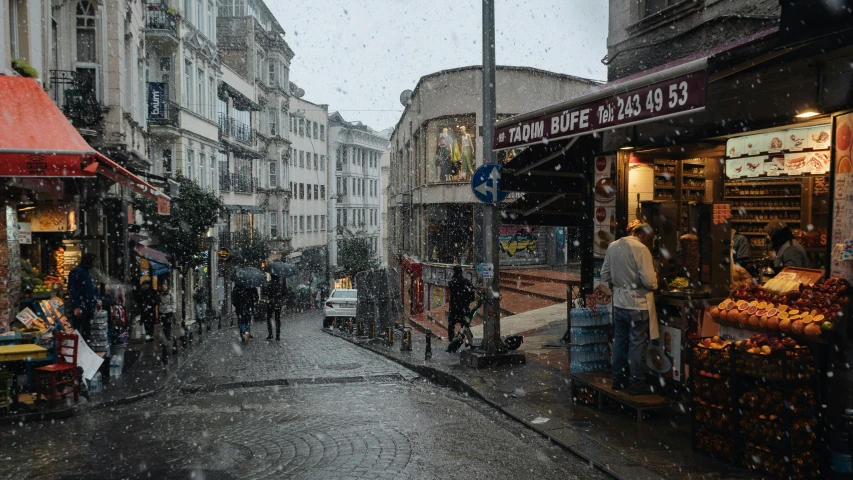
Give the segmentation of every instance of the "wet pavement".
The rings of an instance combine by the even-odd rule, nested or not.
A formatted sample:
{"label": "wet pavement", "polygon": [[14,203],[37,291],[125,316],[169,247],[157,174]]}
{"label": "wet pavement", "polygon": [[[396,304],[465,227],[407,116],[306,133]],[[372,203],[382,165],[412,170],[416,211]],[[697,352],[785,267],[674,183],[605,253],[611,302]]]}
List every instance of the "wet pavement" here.
{"label": "wet pavement", "polygon": [[[343,479],[348,478],[607,478],[582,460],[478,400],[431,383],[398,364],[352,344],[321,332],[321,314],[313,312],[288,318],[283,327],[283,342],[256,340],[246,347],[238,345],[234,329],[210,333],[169,380],[161,392],[130,404],[88,411],[73,418],[0,427],[0,477],[17,479],[182,478],[210,479],[267,478]],[[265,327],[255,331],[265,337]]]}

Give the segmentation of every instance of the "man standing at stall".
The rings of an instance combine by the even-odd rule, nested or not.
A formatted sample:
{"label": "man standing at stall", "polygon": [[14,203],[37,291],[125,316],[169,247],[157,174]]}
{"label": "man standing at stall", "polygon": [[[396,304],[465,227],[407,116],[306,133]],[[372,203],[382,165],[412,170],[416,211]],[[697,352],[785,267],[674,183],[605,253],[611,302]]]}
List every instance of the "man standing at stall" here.
{"label": "man standing at stall", "polygon": [[650,319],[650,308],[654,308],[653,292],[657,289],[658,283],[651,253],[646,245],[652,237],[652,229],[646,222],[636,220],[627,226],[629,234],[612,243],[608,248],[601,271],[601,283],[612,284],[615,329],[612,353],[612,368],[613,388],[618,391],[627,388],[628,394],[637,395],[650,392],[649,386],[645,381],[642,365],[649,339]]}
{"label": "man standing at stall", "polygon": [[97,295],[90,269],[95,267],[97,256],[93,253],[84,253],[81,257],[80,263],[69,272],[68,283],[68,293],[67,312],[70,313],[72,327],[78,331],[87,343],[91,338],[91,321],[97,305]]}

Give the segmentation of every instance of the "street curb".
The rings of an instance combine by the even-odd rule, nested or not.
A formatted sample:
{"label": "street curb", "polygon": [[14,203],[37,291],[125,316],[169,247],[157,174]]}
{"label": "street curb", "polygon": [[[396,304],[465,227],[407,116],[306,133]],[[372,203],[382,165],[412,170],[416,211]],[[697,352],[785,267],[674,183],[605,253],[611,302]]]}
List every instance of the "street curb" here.
{"label": "street curb", "polygon": [[[663,478],[653,472],[625,457],[630,462],[627,466],[644,471],[635,476],[625,476],[614,471],[605,463],[585,453],[557,438],[545,430],[531,423],[488,398],[475,388],[456,376],[433,367],[412,364],[383,351],[372,348],[373,344],[358,341],[352,338],[324,328],[325,333],[344,340],[368,350],[414,371],[425,378],[440,386],[446,387],[479,399],[505,415],[539,434],[544,436],[554,443],[582,459],[587,461],[590,465],[619,480],[634,480],[656,478]],[[580,435],[585,435],[569,425],[565,425],[565,428],[576,432]],[[587,437],[590,442],[595,442],[605,448],[611,449],[593,439]]]}

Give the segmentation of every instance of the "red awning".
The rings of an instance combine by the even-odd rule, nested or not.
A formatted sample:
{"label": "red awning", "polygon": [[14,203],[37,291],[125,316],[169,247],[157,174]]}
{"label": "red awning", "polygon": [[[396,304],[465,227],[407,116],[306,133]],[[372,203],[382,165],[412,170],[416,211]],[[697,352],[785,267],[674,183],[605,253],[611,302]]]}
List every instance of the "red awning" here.
{"label": "red awning", "polygon": [[157,202],[159,214],[168,214],[170,209],[169,197],[107,157],[95,151],[82,137],[35,80],[27,78],[0,75],[0,126],[0,177],[93,177],[99,174],[125,186]]}
{"label": "red awning", "polygon": [[95,154],[95,161],[85,160],[87,164],[83,171],[100,174],[120,184],[132,189],[132,190],[157,202],[158,209],[158,213],[162,215],[169,215],[170,207],[170,198],[137,176],[99,152]]}
{"label": "red awning", "polygon": [[133,249],[140,256],[146,259],[169,267],[171,264],[168,260],[167,254],[161,251],[140,245],[138,245]]}
{"label": "red awning", "polygon": [[0,97],[3,101],[0,105],[0,176],[76,177],[93,175],[82,170],[81,158],[94,156],[95,151],[81,136],[41,87],[34,79],[0,75]]}

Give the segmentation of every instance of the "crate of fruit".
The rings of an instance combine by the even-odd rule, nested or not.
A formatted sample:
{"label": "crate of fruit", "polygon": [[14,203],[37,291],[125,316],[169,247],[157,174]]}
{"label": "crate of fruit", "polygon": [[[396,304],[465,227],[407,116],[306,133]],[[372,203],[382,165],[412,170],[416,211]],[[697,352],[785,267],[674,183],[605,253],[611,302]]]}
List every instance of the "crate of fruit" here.
{"label": "crate of fruit", "polygon": [[693,384],[693,389],[694,399],[712,404],[728,405],[731,401],[731,385],[729,376],[703,370],[694,371],[691,377]]}
{"label": "crate of fruit", "polygon": [[733,443],[728,436],[724,436],[709,430],[701,428],[693,429],[693,446],[694,450],[701,452],[723,461],[732,462],[735,460]]}
{"label": "crate of fruit", "polygon": [[731,341],[715,337],[688,339],[689,363],[692,371],[703,370],[721,373],[727,373],[731,371],[731,351],[732,345]]}
{"label": "crate of fruit", "polygon": [[752,442],[747,442],[742,459],[743,466],[753,471],[766,473],[774,477],[795,480],[807,480],[821,478],[825,478],[820,470],[819,463],[816,453],[812,451],[798,451],[792,455],[763,444]]}
{"label": "crate of fruit", "polygon": [[729,435],[734,432],[735,418],[733,411],[725,405],[719,404],[713,404],[697,401],[694,405],[694,420],[696,424],[704,428],[724,434]]}
{"label": "crate of fruit", "polygon": [[739,341],[735,344],[734,355],[735,373],[773,380],[802,380],[811,379],[815,372],[813,355],[808,347],[798,345],[790,336],[783,339],[757,334],[746,340]]}

